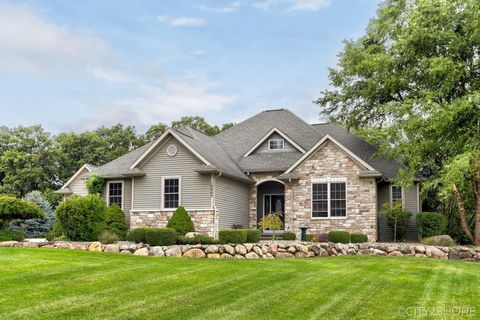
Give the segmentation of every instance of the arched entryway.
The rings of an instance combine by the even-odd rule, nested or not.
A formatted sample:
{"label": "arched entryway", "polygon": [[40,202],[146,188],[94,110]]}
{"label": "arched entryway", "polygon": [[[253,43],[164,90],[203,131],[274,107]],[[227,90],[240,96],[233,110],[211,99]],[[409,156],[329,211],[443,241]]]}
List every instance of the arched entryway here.
{"label": "arched entryway", "polygon": [[284,213],[285,209],[285,187],[283,183],[278,181],[270,180],[269,181],[265,181],[257,185],[257,225],[260,220],[266,215],[272,212],[277,212],[281,213],[281,218],[284,223],[285,219]]}

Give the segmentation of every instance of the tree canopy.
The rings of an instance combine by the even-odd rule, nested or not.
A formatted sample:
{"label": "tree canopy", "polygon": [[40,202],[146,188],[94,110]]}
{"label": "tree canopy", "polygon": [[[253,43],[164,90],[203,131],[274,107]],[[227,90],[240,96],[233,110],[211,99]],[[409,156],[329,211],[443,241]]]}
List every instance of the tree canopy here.
{"label": "tree canopy", "polygon": [[37,204],[13,197],[10,196],[0,195],[0,220],[3,226],[8,226],[11,221],[17,219],[24,220],[38,218],[43,218],[45,214],[41,208]]}

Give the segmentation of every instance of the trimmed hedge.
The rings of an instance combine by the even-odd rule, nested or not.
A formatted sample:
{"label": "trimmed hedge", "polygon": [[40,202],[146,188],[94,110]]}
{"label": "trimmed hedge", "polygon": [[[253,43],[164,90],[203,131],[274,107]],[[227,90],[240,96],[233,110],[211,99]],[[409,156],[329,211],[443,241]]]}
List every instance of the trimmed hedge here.
{"label": "trimmed hedge", "polygon": [[137,243],[146,243],[146,235],[145,235],[147,230],[152,229],[149,227],[141,227],[139,228],[133,229],[128,232],[127,235],[127,240],[130,241]]}
{"label": "trimmed hedge", "polygon": [[[285,232],[283,236],[283,240],[292,240],[290,241],[296,240],[296,234],[293,232]],[[307,239],[308,241],[308,237],[307,235]]]}
{"label": "trimmed hedge", "polygon": [[0,230],[0,241],[23,241],[24,239],[24,235],[22,231],[4,230]]}
{"label": "trimmed hedge", "polygon": [[247,232],[245,232],[245,229],[225,229],[220,231],[219,232],[219,238],[222,243],[243,243],[247,242]]}
{"label": "trimmed hedge", "polygon": [[215,239],[205,235],[196,235],[192,238],[188,238],[184,236],[178,236],[177,239],[176,243],[179,244],[187,245],[202,244],[220,244],[221,242],[217,239]]}
{"label": "trimmed hedge", "polygon": [[351,233],[350,235],[350,239],[351,243],[359,243],[368,242],[368,236],[364,234],[358,233]]}
{"label": "trimmed hedge", "polygon": [[418,212],[417,215],[417,223],[418,231],[421,237],[421,238],[425,238],[440,235],[442,235],[447,225],[447,218],[443,215],[439,213],[433,212]]}
{"label": "trimmed hedge", "polygon": [[167,224],[167,228],[170,228],[175,230],[178,234],[183,235],[184,235],[189,232],[195,232],[194,225],[191,218],[188,213],[183,206],[179,206],[175,211],[172,216],[169,220]]}
{"label": "trimmed hedge", "polygon": [[328,237],[329,241],[336,243],[350,243],[350,233],[345,231],[331,231],[328,233]]}
{"label": "trimmed hedge", "polygon": [[146,242],[151,246],[164,246],[175,245],[177,238],[177,234],[175,230],[170,228],[150,228],[145,230],[145,234]]}
{"label": "trimmed hedge", "polygon": [[252,243],[256,243],[260,240],[261,236],[261,234],[260,230],[256,229],[245,229],[241,231],[243,231],[246,232],[247,236],[247,242]]}

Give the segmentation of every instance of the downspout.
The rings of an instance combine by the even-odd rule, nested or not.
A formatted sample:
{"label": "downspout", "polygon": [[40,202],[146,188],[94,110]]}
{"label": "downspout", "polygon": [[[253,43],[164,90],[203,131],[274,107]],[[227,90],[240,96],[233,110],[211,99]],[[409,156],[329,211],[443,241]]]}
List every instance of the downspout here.
{"label": "downspout", "polygon": [[213,237],[218,238],[217,222],[218,218],[218,209],[216,205],[216,178],[217,178],[223,175],[222,174],[221,172],[217,175],[212,174],[211,177],[212,192],[211,203],[214,212],[213,227]]}

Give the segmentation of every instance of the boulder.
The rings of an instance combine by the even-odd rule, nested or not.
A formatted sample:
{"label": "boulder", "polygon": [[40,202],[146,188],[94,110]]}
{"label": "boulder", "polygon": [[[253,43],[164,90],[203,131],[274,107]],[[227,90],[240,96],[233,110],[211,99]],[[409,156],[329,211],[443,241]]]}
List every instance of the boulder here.
{"label": "boulder", "polygon": [[415,252],[418,253],[422,254],[425,253],[425,247],[420,245],[418,245],[414,247]]}
{"label": "boulder", "polygon": [[270,259],[274,259],[275,258],[271,253],[267,253],[265,256],[265,258]]}
{"label": "boulder", "polygon": [[132,252],[132,253],[136,251],[139,247],[140,248],[136,243],[133,243],[128,246],[128,250]]}
{"label": "boulder", "polygon": [[238,256],[239,255],[245,255],[247,252],[247,248],[246,250],[245,246],[241,245],[237,245],[235,246],[235,250]]}
{"label": "boulder", "polygon": [[170,257],[180,257],[182,256],[182,252],[178,246],[171,246],[173,247],[169,247],[165,252],[165,256]]}
{"label": "boulder", "polygon": [[149,251],[148,248],[144,247],[144,248],[137,249],[134,253],[135,256],[147,256],[149,255]]}
{"label": "boulder", "polygon": [[435,247],[431,246],[426,246],[425,249],[426,249],[426,253],[425,254],[429,257],[439,259],[445,259],[447,258],[447,254]]}
{"label": "boulder", "polygon": [[183,254],[183,257],[192,258],[205,258],[206,256],[204,251],[200,249],[196,248],[194,248],[189,250]]}
{"label": "boulder", "polygon": [[233,257],[236,259],[244,259],[245,257],[239,254],[237,254]]}
{"label": "boulder", "polygon": [[119,253],[120,251],[119,246],[114,244],[107,244],[104,249],[104,252]]}
{"label": "boulder", "polygon": [[270,246],[270,250],[271,254],[275,256],[276,252],[277,254],[278,249],[278,245],[274,243],[275,244],[271,244]]}
{"label": "boulder", "polygon": [[459,255],[461,259],[468,259],[473,257],[474,256],[470,253],[472,252],[462,251]]}
{"label": "boulder", "polygon": [[443,247],[453,246],[454,244],[454,240],[448,235],[441,235],[439,236],[435,236],[427,238],[422,239],[422,243],[424,244],[436,246],[445,246]]}
{"label": "boulder", "polygon": [[218,253],[208,253],[207,256],[207,258],[212,259],[216,259],[220,258],[220,254]]}
{"label": "boulder", "polygon": [[86,251],[88,250],[88,245],[84,243],[74,243],[73,245],[73,249],[77,250],[81,250]]}
{"label": "boulder", "polygon": [[38,243],[32,242],[19,242],[14,245],[15,247],[32,248],[37,248],[39,247]]}
{"label": "boulder", "polygon": [[287,250],[287,251],[291,253],[295,253],[297,250],[295,246],[289,246]]}
{"label": "boulder", "polygon": [[13,247],[19,242],[17,241],[4,241],[0,242],[0,247]]}
{"label": "boulder", "polygon": [[155,246],[151,248],[150,249],[150,255],[153,256],[165,256],[165,253],[161,246]]}
{"label": "boulder", "polygon": [[403,256],[403,254],[399,251],[393,251],[388,254],[390,256]]}
{"label": "boulder", "polygon": [[308,254],[309,259],[311,257],[315,257],[315,253],[313,251],[309,251]]}
{"label": "boulder", "polygon": [[51,249],[56,247],[52,244],[47,244],[49,245],[45,245],[40,248],[44,248]]}
{"label": "boulder", "polygon": [[[89,246],[88,251],[97,252],[101,252],[102,250],[102,244],[99,242],[91,242]],[[57,247],[61,248],[61,247],[57,245]]]}
{"label": "boulder", "polygon": [[233,256],[231,254],[227,253],[222,253],[220,257],[223,258],[233,258]]}
{"label": "boulder", "polygon": [[226,244],[222,246],[224,247],[223,248],[224,252],[225,252],[230,255],[235,255],[235,249],[230,245]]}
{"label": "boulder", "polygon": [[185,237],[188,238],[193,238],[198,235],[202,235],[201,234],[200,232],[189,232],[185,234]]}
{"label": "boulder", "polygon": [[378,249],[374,249],[373,251],[373,255],[378,256],[383,256],[388,254],[384,251]]}
{"label": "boulder", "polygon": [[255,252],[258,256],[262,256],[264,254],[263,250],[259,247],[258,246],[254,246],[253,248],[253,252]]}
{"label": "boulder", "polygon": [[209,254],[210,253],[218,253],[219,251],[219,250],[218,246],[214,245],[210,245],[206,247],[205,252],[205,253]]}
{"label": "boulder", "polygon": [[275,256],[277,258],[293,258],[294,256],[293,254],[286,252],[277,252]]}
{"label": "boulder", "polygon": [[122,254],[132,255],[132,252],[128,250],[123,250],[119,253]]}
{"label": "boulder", "polygon": [[357,253],[357,251],[355,249],[351,248],[347,250],[347,255],[356,255]]}
{"label": "boulder", "polygon": [[245,253],[245,258],[248,259],[257,259],[260,257],[254,252],[250,252],[246,254]]}
{"label": "boulder", "polygon": [[309,251],[307,246],[299,244],[297,244],[296,247],[297,251],[301,252],[305,252],[303,253],[308,254]]}
{"label": "boulder", "polygon": [[244,245],[248,253],[249,252],[254,248],[252,247],[255,246],[251,243],[245,243]]}
{"label": "boulder", "polygon": [[[74,249],[74,245],[72,243],[66,242],[55,242],[54,245],[56,248],[63,249]],[[101,248],[101,244],[100,246],[100,250],[93,250],[96,251],[102,251]],[[91,249],[90,251],[92,251]]]}
{"label": "boulder", "polygon": [[296,258],[307,258],[308,256],[308,254],[302,251],[298,251],[300,252],[296,252],[295,255]]}
{"label": "boulder", "polygon": [[269,246],[267,245],[262,245],[261,249],[263,254],[267,254],[269,251]]}

